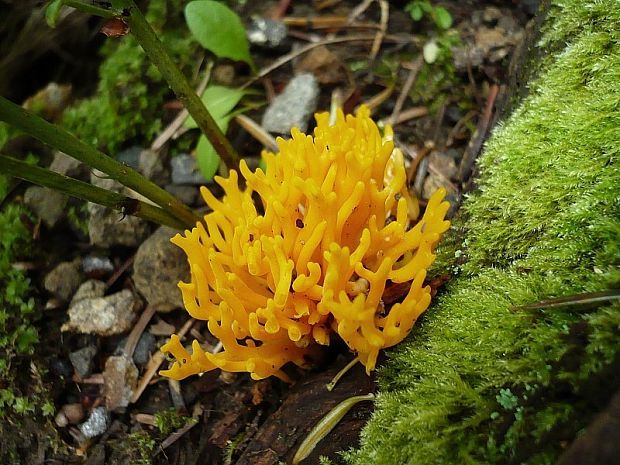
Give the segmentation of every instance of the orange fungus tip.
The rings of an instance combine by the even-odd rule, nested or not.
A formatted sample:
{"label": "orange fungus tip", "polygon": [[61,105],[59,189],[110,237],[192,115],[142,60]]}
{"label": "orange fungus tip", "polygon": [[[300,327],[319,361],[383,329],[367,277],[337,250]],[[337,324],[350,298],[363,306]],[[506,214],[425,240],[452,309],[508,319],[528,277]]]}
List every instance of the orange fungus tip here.
{"label": "orange fungus tip", "polygon": [[[206,187],[200,191],[211,210],[195,228],[173,238],[173,242],[186,252],[191,270],[191,282],[179,284],[187,311],[194,318],[207,321],[209,331],[221,341],[223,350],[217,353],[206,352],[195,342],[190,355],[175,335],[162,349],[177,360],[161,374],[177,379],[218,368],[233,372],[249,372],[255,380],[273,375],[286,379],[281,367],[289,361],[303,367],[305,358],[315,346],[328,344],[332,336],[337,334],[357,356],[368,372],[374,369],[378,352],[403,340],[420,314],[425,311],[431,301],[430,288],[424,285],[426,271],[434,260],[434,247],[449,225],[445,218],[449,205],[444,199],[446,192],[441,188],[431,198],[422,218],[417,221],[417,200],[408,193],[402,153],[392,145],[392,128],[386,127],[383,137],[370,115],[369,108],[362,106],[355,117],[338,112],[335,124],[330,125],[328,113],[318,114],[313,137],[294,129],[290,140],[278,139],[279,154],[263,152],[266,169],[252,172],[242,160],[240,168],[246,187],[240,190],[237,171],[231,171],[228,178],[216,177],[216,182],[224,189],[224,196],[217,200]],[[397,283],[412,282],[402,301],[386,309],[381,301],[387,280]]]}

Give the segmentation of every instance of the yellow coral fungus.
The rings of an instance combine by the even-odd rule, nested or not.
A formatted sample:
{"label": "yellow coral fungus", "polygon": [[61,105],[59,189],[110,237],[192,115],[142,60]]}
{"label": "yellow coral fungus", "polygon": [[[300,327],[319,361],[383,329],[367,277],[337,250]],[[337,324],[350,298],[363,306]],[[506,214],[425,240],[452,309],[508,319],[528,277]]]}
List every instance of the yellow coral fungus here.
{"label": "yellow coral fungus", "polygon": [[[379,350],[397,344],[408,334],[417,318],[428,306],[431,299],[429,286],[424,286],[426,271],[434,259],[433,248],[450,224],[444,218],[449,206],[443,188],[431,196],[422,220],[410,225],[412,207],[406,196],[406,177],[402,154],[393,144],[391,127],[387,127],[383,137],[364,106],[355,116],[338,113],[335,124],[329,126],[327,113],[316,114],[317,124],[313,138],[293,128],[291,140],[278,139],[279,154],[263,153],[267,170],[250,171],[242,160],[240,167],[246,187],[239,189],[237,172],[231,171],[227,179],[215,177],[226,193],[220,201],[203,186],[201,193],[211,210],[193,230],[171,240],[186,252],[191,270],[191,283],[179,283],[186,309],[193,318],[208,321],[208,330],[222,342],[223,352],[206,354],[195,340],[190,354],[175,335],[161,350],[175,356],[176,362],[163,375],[177,379],[216,368],[237,372],[249,372],[255,380],[273,375],[286,378],[280,367],[289,362],[304,366],[304,357],[315,344],[327,345],[336,332],[358,356],[368,372],[374,369]],[[388,280],[395,283],[412,282],[409,291],[402,301],[386,309],[381,299]]]}

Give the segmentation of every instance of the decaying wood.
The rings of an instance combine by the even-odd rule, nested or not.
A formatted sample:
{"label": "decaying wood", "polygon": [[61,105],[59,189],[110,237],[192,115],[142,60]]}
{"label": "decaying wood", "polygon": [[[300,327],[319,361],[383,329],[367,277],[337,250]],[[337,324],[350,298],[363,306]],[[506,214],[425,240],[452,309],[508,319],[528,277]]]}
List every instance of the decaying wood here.
{"label": "decaying wood", "polygon": [[[338,404],[349,397],[366,394],[375,390],[372,378],[367,376],[361,363],[354,367],[342,378],[330,393],[326,386],[347,361],[343,361],[326,371],[309,375],[292,387],[279,409],[265,421],[258,433],[247,446],[236,465],[276,465],[280,461],[289,463],[301,443],[317,422]],[[372,403],[364,402],[355,406],[342,420],[327,437],[318,444],[312,453],[303,463],[318,463],[318,456],[335,457],[336,452],[347,449],[358,444],[359,432],[367,420],[372,410]]]}

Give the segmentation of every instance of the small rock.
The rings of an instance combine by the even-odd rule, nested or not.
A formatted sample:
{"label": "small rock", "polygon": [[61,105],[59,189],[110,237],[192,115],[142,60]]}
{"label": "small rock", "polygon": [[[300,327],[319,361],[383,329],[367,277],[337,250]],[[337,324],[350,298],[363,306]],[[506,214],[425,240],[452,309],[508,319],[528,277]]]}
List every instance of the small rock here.
{"label": "small rock", "polygon": [[153,324],[149,327],[149,333],[155,336],[163,336],[167,337],[175,331],[175,326],[164,321],[163,319],[157,318],[157,322]]}
{"label": "small rock", "polygon": [[65,207],[68,201],[67,196],[55,190],[45,187],[35,186],[31,186],[26,189],[24,196],[24,202],[28,208],[50,228],[54,227],[58,221],[65,213]]}
{"label": "small rock", "polygon": [[[149,227],[146,221],[131,215],[123,216],[120,212],[92,203],[88,204],[89,217],[88,230],[91,244],[102,247],[109,247],[115,245],[121,245],[134,247],[141,243],[147,236],[149,232]],[[94,171],[91,175],[91,183],[95,186],[135,198],[137,195],[114,180],[102,177],[103,173]]]}
{"label": "small rock", "polygon": [[171,158],[172,182],[174,184],[181,185],[185,184],[196,185],[201,185],[205,184],[205,180],[198,168],[195,158],[188,154],[180,154]]}
{"label": "small rock", "polygon": [[139,168],[139,161],[141,152],[144,150],[141,146],[135,145],[119,152],[116,157],[118,161],[136,170],[140,169]]}
{"label": "small rock", "polygon": [[477,30],[475,36],[475,41],[476,47],[482,50],[486,54],[492,49],[502,47],[509,43],[509,39],[500,29],[494,28],[492,29],[483,27]]}
{"label": "small rock", "polygon": [[456,194],[451,184],[443,177],[436,174],[430,171],[428,175],[424,181],[422,193],[422,197],[425,199],[429,199],[436,190],[440,188],[444,187],[449,195]]}
{"label": "small rock", "polygon": [[182,297],[178,287],[179,280],[189,281],[189,269],[185,253],[181,249],[170,242],[170,238],[177,233],[174,229],[167,227],[161,227],[142,244],[137,250],[134,261],[133,281],[137,289],[144,297],[150,305],[156,306],[158,311],[169,311],[183,306]]}
{"label": "small rock", "polygon": [[67,426],[69,424],[68,420],[64,414],[63,412],[58,412],[55,417],[54,419],[55,423],[59,428],[63,428]]}
{"label": "small rock", "polygon": [[89,299],[103,297],[105,293],[106,285],[103,281],[98,280],[94,279],[90,279],[81,284],[71,300],[69,307],[72,307],[78,302],[85,299]]}
{"label": "small rock", "polygon": [[53,161],[50,165],[49,169],[63,175],[82,180],[87,180],[89,171],[87,166],[83,163],[76,159],[67,155],[63,152],[57,151],[54,155]]}
{"label": "small rock", "polygon": [[433,166],[447,178],[450,179],[454,177],[458,173],[458,168],[453,157],[441,152],[433,151],[429,156],[430,162]]}
{"label": "small rock", "polygon": [[497,21],[502,17],[502,13],[500,9],[496,7],[492,6],[489,6],[484,9],[482,17],[483,21],[484,21],[488,23],[493,23]]}
{"label": "small rock", "polygon": [[57,357],[53,357],[49,362],[50,372],[57,377],[70,379],[73,373],[72,365],[64,358]]}
{"label": "small rock", "polygon": [[107,359],[103,375],[104,381],[104,388],[103,390],[107,409],[111,411],[128,406],[134,390],[137,385],[138,375],[138,371],[132,360],[124,355],[119,356],[112,356]]}
{"label": "small rock", "polygon": [[114,266],[112,262],[108,257],[89,256],[90,255],[83,258],[82,263],[82,269],[85,275],[90,278],[100,279],[110,274],[114,271]]}
{"label": "small rock", "polygon": [[518,33],[522,28],[514,17],[509,15],[505,15],[500,18],[497,25],[498,28],[506,32],[507,34],[512,35]]}
{"label": "small rock", "polygon": [[199,189],[194,186],[171,184],[167,185],[164,189],[183,202],[185,204],[191,206],[196,205],[199,197]]}
{"label": "small rock", "polygon": [[[143,332],[136,345],[132,359],[135,364],[139,366],[146,364],[149,360],[155,346],[156,340],[152,334],[148,332]],[[123,355],[127,339],[126,337],[120,341],[114,355]]]}
{"label": "small rock", "polygon": [[88,455],[86,460],[83,465],[106,465],[106,453],[105,444],[99,443],[94,445],[88,449]]}
{"label": "small rock", "polygon": [[272,19],[260,17],[255,17],[247,30],[246,34],[248,39],[251,44],[271,49],[277,49],[282,45],[288,34],[288,29],[286,25],[281,22]]}
{"label": "small rock", "polygon": [[156,341],[155,337],[151,334],[145,331],[141,336],[138,342],[134,351],[133,358],[134,363],[140,365],[144,365],[148,362],[155,347]]}
{"label": "small rock", "polygon": [[452,56],[455,67],[459,72],[465,72],[470,66],[474,68],[480,67],[483,63],[485,58],[485,53],[482,49],[475,47],[462,46],[460,47],[456,47],[452,49]]}
{"label": "small rock", "polygon": [[312,50],[302,57],[297,66],[297,70],[301,72],[308,72],[313,74],[321,84],[332,84],[344,82],[346,79],[346,71],[342,62],[337,55],[332,52],[325,46],[320,46]]}
{"label": "small rock", "polygon": [[157,184],[160,185],[166,184],[169,180],[170,174],[164,165],[161,155],[157,152],[149,149],[145,149],[140,152],[139,159],[139,169],[142,174]]}
{"label": "small rock", "polygon": [[78,423],[83,420],[85,414],[84,409],[81,403],[72,403],[63,405],[58,413],[55,418],[56,424],[60,427],[64,427],[70,424],[74,425]]}
{"label": "small rock", "polygon": [[483,21],[483,17],[484,13],[483,10],[476,10],[472,12],[471,17],[471,21],[472,25],[476,28],[482,25]]}
{"label": "small rock", "polygon": [[54,120],[58,118],[69,103],[72,89],[72,85],[60,85],[52,81],[44,88],[40,90],[34,95],[28,98],[23,104],[24,108],[33,112],[38,115],[43,117],[48,120]]}
{"label": "small rock", "polygon": [[44,288],[49,292],[65,302],[68,302],[80,285],[83,279],[80,269],[79,259],[71,262],[62,262],[49,272],[44,279]]}
{"label": "small rock", "polygon": [[130,290],[125,289],[117,293],[104,297],[82,299],[69,308],[68,312],[70,320],[62,326],[62,331],[74,331],[82,333],[91,333],[106,336],[122,333],[130,329],[139,307],[140,303]]}
{"label": "small rock", "polygon": [[107,429],[110,421],[109,413],[105,407],[96,407],[91,413],[87,421],[81,424],[78,428],[83,435],[87,438],[93,438],[104,433]]}
{"label": "small rock", "polygon": [[309,119],[316,109],[319,92],[319,87],[316,79],[312,74],[306,73],[294,77],[288,84],[282,93],[275,98],[266,110],[262,120],[262,125],[265,130],[276,133],[284,134],[288,134],[293,127],[297,127],[302,131],[306,131]]}
{"label": "small rock", "polygon": [[92,373],[94,366],[94,358],[97,353],[97,348],[93,345],[89,345],[69,354],[69,358],[77,374],[82,378],[86,378]]}

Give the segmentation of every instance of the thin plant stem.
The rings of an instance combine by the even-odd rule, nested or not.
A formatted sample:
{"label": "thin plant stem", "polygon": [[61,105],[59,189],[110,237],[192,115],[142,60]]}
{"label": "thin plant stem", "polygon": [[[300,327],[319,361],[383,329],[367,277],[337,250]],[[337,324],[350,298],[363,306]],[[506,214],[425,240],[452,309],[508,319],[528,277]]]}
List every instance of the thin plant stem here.
{"label": "thin plant stem", "polygon": [[51,188],[72,196],[108,207],[119,211],[123,214],[130,214],[160,224],[183,230],[186,226],[183,222],[162,208],[101,188],[92,185],[88,183],[65,176],[35,165],[31,165],[21,160],[5,156],[0,156],[0,169],[3,173],[46,187]]}
{"label": "thin plant stem", "polygon": [[337,383],[343,375],[347,373],[355,364],[359,362],[359,358],[355,357],[344,367],[342,368],[326,386],[326,389],[331,392],[333,390]]}
{"label": "thin plant stem", "polygon": [[112,18],[118,15],[115,11],[99,7],[91,3],[87,3],[79,0],[64,0],[63,4],[68,7],[72,7],[82,12],[105,18]]}
{"label": "thin plant stem", "polygon": [[143,195],[177,218],[188,227],[193,227],[200,219],[190,208],[172,195],[128,166],[124,165],[91,146],[81,141],[76,137],[58,126],[49,123],[43,119],[27,111],[21,107],[0,96],[0,120],[8,123],[74,158],[83,162],[90,167],[95,168],[103,172],[113,179]]}
{"label": "thin plant stem", "polygon": [[188,111],[199,127],[209,140],[220,157],[229,169],[236,169],[240,157],[222,132],[200,98],[192,88],[186,78],[167,52],[159,39],[138,8],[133,0],[116,0],[115,6],[125,11],[123,18],[129,26],[131,31],[149,58],[158,69],[176,95]]}

